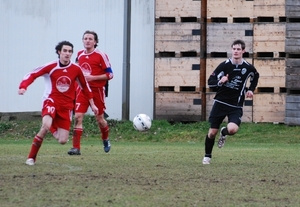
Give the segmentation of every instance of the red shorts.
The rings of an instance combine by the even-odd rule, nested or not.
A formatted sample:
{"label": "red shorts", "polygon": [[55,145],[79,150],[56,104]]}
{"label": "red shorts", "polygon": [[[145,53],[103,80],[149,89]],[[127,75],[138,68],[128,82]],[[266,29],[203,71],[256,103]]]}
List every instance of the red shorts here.
{"label": "red shorts", "polygon": [[[101,87],[103,88],[91,88],[93,96],[94,103],[98,109],[99,111],[99,115],[103,114],[106,108],[105,105],[105,87]],[[76,103],[75,112],[82,113],[86,113],[88,109],[89,105],[90,107],[89,101],[81,90],[77,90],[77,94]]]}
{"label": "red shorts", "polygon": [[72,118],[72,110],[71,110],[57,106],[53,102],[49,100],[45,100],[43,104],[42,112],[42,116],[43,118],[46,114],[47,115],[51,116],[53,120],[52,125],[51,127],[55,129],[60,128],[62,128],[69,131],[70,129]]}

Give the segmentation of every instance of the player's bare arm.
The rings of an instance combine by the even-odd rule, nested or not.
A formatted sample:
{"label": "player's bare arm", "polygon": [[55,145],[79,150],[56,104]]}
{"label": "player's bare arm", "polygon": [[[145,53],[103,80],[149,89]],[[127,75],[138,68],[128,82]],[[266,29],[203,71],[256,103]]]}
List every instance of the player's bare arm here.
{"label": "player's bare arm", "polygon": [[85,75],[86,80],[89,82],[89,81],[104,80],[109,80],[109,79],[106,74],[101,74],[103,75]]}
{"label": "player's bare arm", "polygon": [[93,99],[89,99],[90,106],[95,115],[98,115],[99,111],[95,104],[94,103]]}

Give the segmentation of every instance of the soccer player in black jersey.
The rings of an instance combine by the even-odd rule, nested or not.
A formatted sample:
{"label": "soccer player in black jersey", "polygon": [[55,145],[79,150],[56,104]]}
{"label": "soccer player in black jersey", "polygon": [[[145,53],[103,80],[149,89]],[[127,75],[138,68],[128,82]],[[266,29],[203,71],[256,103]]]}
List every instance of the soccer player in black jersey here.
{"label": "soccer player in black jersey", "polygon": [[[245,42],[241,40],[236,40],[231,44],[232,53],[232,57],[221,63],[218,66],[208,78],[208,84],[210,88],[216,88],[217,90],[212,108],[209,116],[210,128],[205,140],[205,155],[202,161],[203,164],[210,164],[212,156],[212,152],[215,141],[215,138],[219,130],[221,124],[227,115],[228,121],[227,127],[222,127],[220,131],[220,136],[218,142],[218,147],[221,148],[224,146],[227,135],[234,135],[238,131],[243,113],[243,107],[245,96],[248,98],[253,98],[253,92],[258,84],[259,74],[255,68],[255,67],[243,59],[243,54],[245,51]],[[247,85],[248,79],[250,83],[249,88]]]}

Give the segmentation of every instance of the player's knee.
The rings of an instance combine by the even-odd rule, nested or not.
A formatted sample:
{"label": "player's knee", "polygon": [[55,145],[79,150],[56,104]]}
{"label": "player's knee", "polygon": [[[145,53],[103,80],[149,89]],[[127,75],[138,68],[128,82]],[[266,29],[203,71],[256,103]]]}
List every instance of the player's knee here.
{"label": "player's knee", "polygon": [[68,140],[66,139],[58,139],[58,142],[63,145],[67,143]]}
{"label": "player's knee", "polygon": [[75,124],[82,124],[83,120],[83,116],[79,115],[76,115],[75,118]]}
{"label": "player's knee", "polygon": [[208,132],[208,137],[211,139],[215,139],[216,135],[216,133],[210,132],[209,134]]}
{"label": "player's knee", "polygon": [[227,128],[229,136],[230,135],[234,135],[236,132],[237,134],[238,128],[229,128],[231,129]]}

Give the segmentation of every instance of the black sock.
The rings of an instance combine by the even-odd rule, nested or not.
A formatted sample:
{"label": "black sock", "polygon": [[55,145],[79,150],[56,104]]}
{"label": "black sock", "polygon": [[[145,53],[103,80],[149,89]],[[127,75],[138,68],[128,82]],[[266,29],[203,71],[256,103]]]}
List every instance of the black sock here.
{"label": "black sock", "polygon": [[224,137],[225,136],[229,134],[228,131],[227,127],[225,128],[221,131],[221,133]]}
{"label": "black sock", "polygon": [[211,159],[212,155],[210,154],[212,154],[212,150],[215,143],[215,139],[211,139],[207,136],[209,135],[206,135],[205,144],[205,157],[210,157]]}

